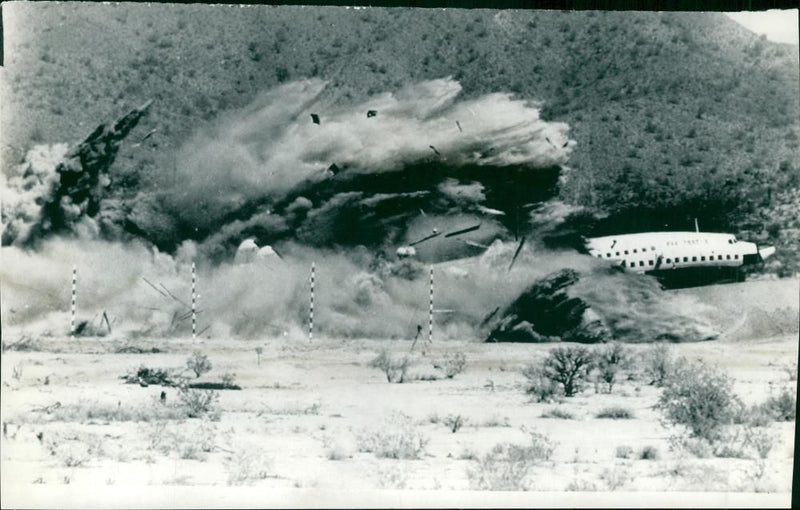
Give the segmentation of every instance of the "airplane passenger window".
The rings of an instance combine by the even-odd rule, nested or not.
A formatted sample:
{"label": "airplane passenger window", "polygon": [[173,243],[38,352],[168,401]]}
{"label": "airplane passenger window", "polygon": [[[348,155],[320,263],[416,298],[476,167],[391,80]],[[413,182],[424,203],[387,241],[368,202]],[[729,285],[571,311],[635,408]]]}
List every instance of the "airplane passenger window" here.
{"label": "airplane passenger window", "polygon": [[627,255],[629,254],[629,251],[628,250],[624,250],[624,254]]}
{"label": "airplane passenger window", "polygon": [[735,253],[734,258],[738,260],[739,256],[740,255],[736,254]]}
{"label": "airplane passenger window", "polygon": [[611,253],[607,253],[606,256],[608,258],[612,257],[611,256]]}
{"label": "airplane passenger window", "polygon": [[686,257],[683,257],[683,262],[688,262],[688,257],[684,256]]}
{"label": "airplane passenger window", "polygon": [[671,258],[667,258],[666,261],[667,263],[671,263]]}
{"label": "airplane passenger window", "polygon": [[731,259],[730,254],[727,254],[726,257],[727,260],[730,260]]}
{"label": "airplane passenger window", "polygon": [[637,249],[633,249],[633,253],[637,253]]}
{"label": "airplane passenger window", "polygon": [[718,260],[722,260],[723,258],[724,257],[720,254],[719,256],[718,254]]}
{"label": "airplane passenger window", "polygon": [[635,267],[635,262],[631,262],[630,265],[630,267]]}
{"label": "airplane passenger window", "polygon": [[653,246],[651,246],[651,250],[655,251],[655,247]]}
{"label": "airplane passenger window", "polygon": [[654,261],[653,260],[649,260],[648,263],[651,267],[652,266],[654,265]]}
{"label": "airplane passenger window", "polygon": [[639,260],[641,261],[639,261],[639,266],[644,266],[644,261]]}
{"label": "airplane passenger window", "polygon": [[615,255],[618,256],[620,255],[620,252],[616,252]]}
{"label": "airplane passenger window", "polygon": [[697,261],[697,257],[695,256],[692,257],[692,262],[696,262]]}
{"label": "airplane passenger window", "polygon": [[701,261],[705,261],[706,257],[705,256],[701,256]]}

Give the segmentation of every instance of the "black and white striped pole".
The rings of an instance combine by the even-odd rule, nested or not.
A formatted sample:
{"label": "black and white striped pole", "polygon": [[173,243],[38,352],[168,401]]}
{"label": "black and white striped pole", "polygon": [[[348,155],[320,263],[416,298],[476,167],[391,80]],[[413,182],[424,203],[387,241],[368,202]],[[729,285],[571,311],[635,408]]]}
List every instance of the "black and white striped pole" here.
{"label": "black and white striped pole", "polygon": [[197,298],[196,291],[196,267],[193,261],[191,270],[192,272],[192,294],[191,298],[192,326],[192,339],[195,340],[196,338],[196,302]]}
{"label": "black and white striped pole", "polygon": [[310,282],[310,292],[309,315],[309,341],[313,341],[314,317],[314,303],[315,281],[315,265],[313,261],[311,265]]}
{"label": "black and white striped pole", "polygon": [[429,295],[429,322],[428,343],[432,345],[433,327],[433,321],[434,299],[434,273],[433,266],[430,266],[430,275],[429,286],[430,290]]}
{"label": "black and white striped pole", "polygon": [[73,265],[72,270],[71,302],[71,309],[70,332],[70,336],[71,340],[74,340],[75,330],[76,303],[77,276],[77,269],[75,265]]}

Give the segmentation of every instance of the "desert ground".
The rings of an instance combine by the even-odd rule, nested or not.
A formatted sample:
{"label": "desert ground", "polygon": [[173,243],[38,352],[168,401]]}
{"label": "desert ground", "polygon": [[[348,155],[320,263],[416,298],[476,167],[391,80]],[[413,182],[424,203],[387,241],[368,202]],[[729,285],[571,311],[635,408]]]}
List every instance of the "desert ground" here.
{"label": "desert ground", "polygon": [[[509,344],[434,340],[423,356],[424,341],[411,350],[411,340],[334,339],[285,336],[249,341],[220,338],[156,338],[147,339],[43,337],[4,328],[2,364],[2,481],[4,506],[92,506],[104,504],[229,506],[233,504],[311,506],[332,504],[394,506],[444,504],[491,506],[480,480],[493,477],[513,490],[529,490],[512,504],[570,504],[598,505],[630,502],[640,505],[690,504],[788,506],[792,480],[794,421],[772,422],[757,428],[767,445],[765,453],[704,457],[675,446],[671,438],[681,433],[654,407],[662,389],[650,384],[641,367],[654,346],[647,344],[628,345],[634,361],[608,394],[590,382],[580,394],[557,402],[534,402],[525,392],[524,365],[543,357],[558,344]],[[670,357],[697,360],[726,372],[734,381],[734,391],[746,404],[756,404],[796,385],[798,279],[749,282],[675,291],[693,294],[712,306],[715,322],[726,325],[722,337],[710,342],[669,344]],[[194,381],[234,381],[242,390],[220,390],[206,413],[189,418],[176,387],[129,385],[121,377],[142,367],[169,369]],[[536,439],[552,450],[545,460],[493,465],[486,455],[498,444],[525,445]],[[403,383],[389,383],[384,373],[369,364],[383,348],[396,357],[409,356],[410,365]],[[196,350],[207,356],[213,368],[198,378],[186,370],[186,359]],[[437,366],[454,353],[463,353],[467,364],[450,379]],[[629,419],[597,418],[601,410],[616,407],[629,411]],[[581,500],[573,499],[586,491],[606,494]],[[26,348],[8,346],[28,337]]]}

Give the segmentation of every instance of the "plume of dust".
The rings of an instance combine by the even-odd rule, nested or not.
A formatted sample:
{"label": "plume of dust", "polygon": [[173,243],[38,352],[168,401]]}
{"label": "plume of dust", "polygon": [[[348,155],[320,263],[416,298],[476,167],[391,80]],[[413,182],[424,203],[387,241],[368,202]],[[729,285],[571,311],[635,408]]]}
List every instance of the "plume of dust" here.
{"label": "plume of dust", "polygon": [[[161,337],[190,336],[191,261],[198,262],[198,328],[213,338],[262,338],[283,335],[304,336],[308,318],[310,264],[316,264],[315,331],[323,336],[360,338],[413,338],[418,325],[428,324],[428,266],[411,259],[378,261],[366,250],[353,250],[347,253],[313,249],[300,245],[286,245],[283,260],[274,255],[242,263],[226,262],[215,266],[202,259],[193,243],[185,242],[172,257],[140,243],[115,243],[69,239],[50,239],[36,253],[13,247],[2,247],[3,325],[37,334],[66,335],[68,331],[72,264],[78,267],[78,320],[98,320],[104,310],[113,322],[114,335]],[[698,335],[696,315],[703,311],[693,297],[668,295],[646,277],[610,273],[603,262],[570,251],[549,251],[533,243],[526,243],[512,269],[507,268],[518,243],[497,240],[480,256],[435,265],[435,339],[455,338],[469,340],[481,339],[479,325],[494,308],[508,305],[537,279],[567,266],[578,270],[583,276],[570,292],[584,299],[618,333],[644,331],[641,341],[654,340],[659,331],[674,331],[693,339]]]}
{"label": "plume of dust", "polygon": [[[493,166],[526,165],[533,169],[565,164],[574,143],[567,138],[568,125],[545,121],[539,118],[539,104],[513,98],[511,94],[496,93],[469,100],[457,100],[462,87],[457,81],[447,78],[416,83],[394,93],[385,93],[345,107],[327,106],[321,96],[327,83],[317,79],[297,81],[265,92],[251,105],[226,117],[209,130],[199,132],[177,152],[177,184],[168,194],[169,211],[192,227],[217,223],[224,215],[253,200],[277,200],[303,183],[314,183],[327,178],[325,170],[333,163],[349,172],[372,173],[401,170],[404,166],[436,157],[430,146],[434,146],[442,159],[455,168],[467,164]],[[311,123],[311,112],[320,115],[320,124]],[[378,116],[367,118],[367,110],[378,110]]]}
{"label": "plume of dust", "polygon": [[27,238],[32,227],[42,219],[42,204],[51,201],[59,179],[56,167],[65,157],[69,149],[66,143],[51,145],[39,144],[29,150],[22,163],[0,173],[0,205],[2,209],[2,242],[5,246],[18,238]]}

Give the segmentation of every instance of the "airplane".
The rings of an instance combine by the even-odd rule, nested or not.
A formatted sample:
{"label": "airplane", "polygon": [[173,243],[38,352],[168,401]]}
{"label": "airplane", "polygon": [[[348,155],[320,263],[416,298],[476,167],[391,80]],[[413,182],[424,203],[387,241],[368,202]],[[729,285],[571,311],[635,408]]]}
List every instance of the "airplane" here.
{"label": "airplane", "polygon": [[[632,234],[614,235],[584,239],[585,247],[589,254],[597,258],[608,260],[629,271],[651,275],[661,279],[672,279],[680,274],[706,275],[710,277],[713,272],[734,271],[738,277],[738,270],[744,266],[762,262],[776,252],[774,246],[759,248],[755,243],[740,241],[733,234],[698,232],[646,232]],[[696,284],[703,284],[700,279]]]}

